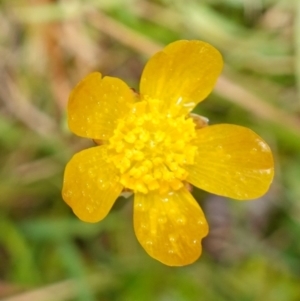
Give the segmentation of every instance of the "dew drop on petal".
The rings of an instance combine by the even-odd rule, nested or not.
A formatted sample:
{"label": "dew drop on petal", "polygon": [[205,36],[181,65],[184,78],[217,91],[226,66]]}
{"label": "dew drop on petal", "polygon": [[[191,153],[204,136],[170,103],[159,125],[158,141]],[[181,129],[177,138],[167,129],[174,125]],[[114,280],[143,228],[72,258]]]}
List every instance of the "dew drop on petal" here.
{"label": "dew drop on petal", "polygon": [[252,154],[254,154],[258,151],[257,148],[252,148],[250,152]]}
{"label": "dew drop on petal", "polygon": [[159,216],[158,221],[160,224],[165,224],[167,221],[166,217],[162,216],[164,217],[160,217]]}
{"label": "dew drop on petal", "polygon": [[109,182],[105,181],[104,181],[100,179],[99,181],[100,183],[99,187],[101,190],[105,190],[109,188],[110,184]]}
{"label": "dew drop on petal", "polygon": [[86,210],[90,213],[92,213],[94,211],[93,208],[94,207],[88,206],[87,205]]}
{"label": "dew drop on petal", "polygon": [[244,176],[240,176],[239,180],[244,183],[246,182],[246,178]]}
{"label": "dew drop on petal", "polygon": [[64,192],[65,197],[68,198],[72,197],[73,193],[73,191],[72,190],[68,190]]}
{"label": "dew drop on petal", "polygon": [[177,224],[184,225],[186,222],[186,218],[183,216],[180,217],[176,220]]}
{"label": "dew drop on petal", "polygon": [[172,235],[169,236],[169,241],[171,242],[175,242],[176,240],[176,238]]}
{"label": "dew drop on petal", "polygon": [[90,169],[89,169],[88,173],[91,178],[95,178],[96,176],[95,170],[92,168]]}
{"label": "dew drop on petal", "polygon": [[155,236],[157,233],[156,229],[151,229],[150,233],[151,233],[152,236]]}
{"label": "dew drop on petal", "polygon": [[143,223],[144,224],[142,224],[139,226],[143,229],[147,229],[147,225]]}
{"label": "dew drop on petal", "polygon": [[169,198],[167,197],[163,197],[162,200],[164,202],[168,202],[169,200]]}
{"label": "dew drop on petal", "polygon": [[142,211],[143,206],[141,205],[143,204],[139,203],[135,205],[134,208],[136,210]]}

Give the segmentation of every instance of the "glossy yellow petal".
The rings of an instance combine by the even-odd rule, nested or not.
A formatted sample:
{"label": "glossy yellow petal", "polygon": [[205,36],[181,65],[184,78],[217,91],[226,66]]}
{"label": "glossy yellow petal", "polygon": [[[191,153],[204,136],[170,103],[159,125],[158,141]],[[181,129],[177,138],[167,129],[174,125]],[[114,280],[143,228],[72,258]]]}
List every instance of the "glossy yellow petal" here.
{"label": "glossy yellow petal", "polygon": [[202,250],[201,243],[201,239],[207,235],[208,231],[208,226],[203,213],[200,207],[189,192],[184,187],[180,190],[163,195],[153,192],[146,194],[136,193],[134,201],[134,226],[136,235],[140,243],[150,256],[167,265],[174,266],[180,266],[189,264],[195,261],[200,255]]}
{"label": "glossy yellow petal", "polygon": [[111,164],[107,163],[107,151],[105,146],[97,146],[80,152],[74,155],[67,165],[65,170],[63,188],[63,198],[67,204],[71,207],[75,214],[82,220],[86,222],[96,222],[104,218],[108,213],[117,198],[120,194],[123,187],[118,182],[118,178],[115,167]]}
{"label": "glossy yellow petal", "polygon": [[222,69],[223,63],[221,54],[211,45],[201,41],[191,40],[192,41],[181,40],[170,44],[151,58],[146,65],[142,75],[140,86],[140,91],[142,96],[161,101],[161,110],[169,110],[171,105],[184,106],[189,112],[211,92]]}
{"label": "glossy yellow petal", "polygon": [[274,165],[271,150],[264,140],[251,130],[244,127],[234,125],[223,124],[205,127],[197,131],[197,140],[198,150],[195,159],[195,165],[185,167],[189,174],[187,181],[196,186],[202,189],[212,193],[241,200],[253,199],[262,196],[268,189],[272,181],[274,173]]}
{"label": "glossy yellow petal", "polygon": [[117,78],[109,77],[102,78],[100,73],[94,72],[85,77],[74,89],[70,95],[68,105],[68,123],[71,131],[80,136],[104,140],[110,138],[116,126],[118,119],[124,117],[129,111],[128,105],[133,102],[134,96],[132,91],[124,82]]}

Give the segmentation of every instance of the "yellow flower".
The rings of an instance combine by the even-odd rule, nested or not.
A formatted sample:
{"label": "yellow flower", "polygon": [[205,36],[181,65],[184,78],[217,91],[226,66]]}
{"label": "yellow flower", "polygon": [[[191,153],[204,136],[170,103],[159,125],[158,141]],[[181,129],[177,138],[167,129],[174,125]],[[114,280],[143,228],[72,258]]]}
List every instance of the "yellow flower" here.
{"label": "yellow flower", "polygon": [[101,77],[101,73],[92,73],[82,80],[71,93],[68,105],[68,121],[70,129],[77,135],[101,141],[100,145],[82,151],[75,155],[66,166],[63,189],[63,198],[81,220],[88,222],[97,222],[105,217],[118,197],[125,188],[134,192],[134,228],[138,240],[149,255],[167,265],[176,266],[186,265],[195,261],[201,254],[201,240],[208,234],[208,226],[203,212],[187,188],[187,183],[212,193],[240,200],[257,198],[267,191],[273,178],[273,158],[269,147],[259,136],[249,129],[240,126],[225,124],[208,126],[199,128],[190,114],[191,110],[210,93],[221,71],[223,63],[220,53],[212,46],[201,41],[177,41],[169,45],[152,57],[146,65],[141,78],[140,94],[135,94],[122,80],[112,77]]}

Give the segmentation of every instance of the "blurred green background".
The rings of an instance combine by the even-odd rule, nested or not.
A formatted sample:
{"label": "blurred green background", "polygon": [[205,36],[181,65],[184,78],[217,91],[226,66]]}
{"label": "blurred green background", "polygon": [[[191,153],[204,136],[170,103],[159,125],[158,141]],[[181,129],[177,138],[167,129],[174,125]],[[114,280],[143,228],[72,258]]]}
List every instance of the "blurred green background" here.
{"label": "blurred green background", "polygon": [[[262,300],[281,301],[300,300],[300,64],[300,0],[180,0],[176,1],[166,0],[60,0],[0,0],[0,301],[36,301],[156,300],[243,301]],[[209,118],[211,123],[233,123],[249,127],[262,136],[273,149],[276,167],[276,176],[269,192],[260,199],[249,202],[238,202],[194,190],[194,194],[205,212],[210,225],[210,234],[204,241],[203,256],[194,264],[180,268],[167,267],[149,257],[136,241],[132,225],[132,199],[119,198],[108,217],[100,223],[87,224],[78,220],[61,198],[62,177],[65,165],[74,153],[94,143],[69,133],[66,121],[66,104],[70,90],[87,73],[97,70],[106,75],[120,77],[134,88],[138,88],[139,78],[145,63],[150,56],[165,45],[177,39],[199,39],[209,42],[222,52],[225,62],[225,67],[214,91],[195,111]]]}

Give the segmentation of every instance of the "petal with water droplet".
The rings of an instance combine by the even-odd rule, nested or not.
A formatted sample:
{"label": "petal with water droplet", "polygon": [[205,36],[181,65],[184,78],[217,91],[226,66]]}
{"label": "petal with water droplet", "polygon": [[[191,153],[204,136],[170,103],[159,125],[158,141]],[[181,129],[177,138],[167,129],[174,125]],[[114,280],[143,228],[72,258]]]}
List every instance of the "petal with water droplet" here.
{"label": "petal with water droplet", "polygon": [[141,244],[150,256],[167,265],[174,266],[180,266],[193,263],[200,255],[202,250],[201,243],[202,238],[206,236],[208,232],[208,226],[204,215],[200,207],[190,193],[184,187],[179,190],[162,195],[157,192],[151,192],[147,194],[136,193],[134,201],[134,225],[136,236]]}
{"label": "petal with water droplet", "polygon": [[271,150],[265,141],[250,129],[240,126],[224,124],[205,127],[197,131],[197,142],[198,150],[195,159],[195,164],[185,167],[189,174],[186,180],[197,187],[212,193],[240,200],[254,199],[263,195],[268,189],[272,181],[274,173],[274,164]]}
{"label": "petal with water droplet", "polygon": [[[192,41],[182,40],[171,43],[161,51],[157,53],[149,60],[144,69],[142,74],[140,86],[140,92],[142,96],[147,96],[153,99],[159,100],[161,106],[160,110],[167,111],[174,107],[182,108],[189,112],[211,92],[222,69],[223,65],[222,57],[218,50],[209,44],[201,41],[191,40]],[[174,110],[175,114],[178,111]]]}
{"label": "petal with water droplet", "polygon": [[105,140],[110,138],[116,126],[118,119],[126,115],[129,111],[128,105],[134,101],[134,95],[129,87],[124,82],[117,78],[111,77],[102,77],[100,73],[94,72],[85,77],[74,89],[70,95],[68,105],[68,123],[71,131],[80,136],[96,139],[101,139]]}
{"label": "petal with water droplet", "polygon": [[67,165],[65,170],[62,196],[65,201],[72,209],[77,216],[82,220],[88,222],[96,222],[101,220],[107,215],[115,201],[120,194],[123,188],[118,182],[117,172],[114,166],[107,162],[107,153],[106,146],[99,146],[84,150],[74,155]]}

